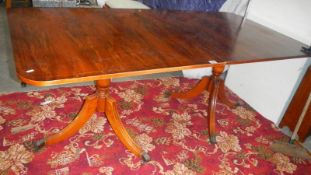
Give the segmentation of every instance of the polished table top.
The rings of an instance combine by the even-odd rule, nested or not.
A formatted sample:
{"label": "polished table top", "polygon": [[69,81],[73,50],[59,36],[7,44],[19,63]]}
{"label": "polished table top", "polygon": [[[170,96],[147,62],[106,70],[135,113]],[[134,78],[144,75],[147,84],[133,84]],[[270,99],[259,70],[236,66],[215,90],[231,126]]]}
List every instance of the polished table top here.
{"label": "polished table top", "polygon": [[216,63],[236,64],[263,61],[303,57],[308,56],[300,50],[303,44],[247,19],[241,27],[242,17],[227,13],[217,13],[141,10],[91,9],[65,8],[19,8],[17,9],[8,9],[8,18],[17,74],[21,80],[27,83],[40,86],[88,81],[103,79],[172,71],[211,66]]}

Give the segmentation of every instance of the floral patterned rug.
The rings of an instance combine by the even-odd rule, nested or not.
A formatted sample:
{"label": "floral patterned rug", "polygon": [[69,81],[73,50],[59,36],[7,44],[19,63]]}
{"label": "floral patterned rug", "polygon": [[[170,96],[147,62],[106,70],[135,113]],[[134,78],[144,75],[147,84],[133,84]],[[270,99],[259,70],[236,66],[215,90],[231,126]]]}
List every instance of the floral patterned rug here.
{"label": "floral patterned rug", "polygon": [[57,132],[68,124],[76,115],[82,105],[84,98],[95,91],[93,86],[63,88],[34,92],[9,94],[0,96],[0,174],[53,174],[57,175],[74,174],[90,175],[101,174],[109,175],[114,174],[143,174],[149,175],[154,174],[177,175],[212,174],[228,175],[233,174],[311,174],[311,161],[299,158],[291,157],[278,152],[274,152],[268,147],[272,142],[278,140],[283,141],[288,139],[269,121],[253,110],[235,95],[228,90],[228,96],[241,104],[238,108],[230,109],[222,103],[217,103],[217,145],[210,144],[208,137],[207,122],[207,104],[208,92],[204,92],[199,96],[191,100],[177,100],[168,98],[172,91],[189,89],[196,84],[196,80],[181,78],[167,78],[163,79],[136,81],[117,83],[112,83],[111,94],[118,102],[119,113],[129,133],[142,148],[150,154],[152,160],[146,164],[125,149],[112,130],[103,113],[95,113],[89,122],[74,136],[68,140],[58,144],[46,147],[35,153],[28,150],[23,146],[23,142],[38,139]]}

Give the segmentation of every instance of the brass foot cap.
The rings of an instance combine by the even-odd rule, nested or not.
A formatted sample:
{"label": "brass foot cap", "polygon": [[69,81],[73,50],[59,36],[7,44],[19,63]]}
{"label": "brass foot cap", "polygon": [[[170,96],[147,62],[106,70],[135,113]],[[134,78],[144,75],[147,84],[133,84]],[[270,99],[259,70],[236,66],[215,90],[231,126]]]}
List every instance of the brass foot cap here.
{"label": "brass foot cap", "polygon": [[143,152],[141,156],[143,161],[145,162],[149,162],[151,160],[150,156],[146,153],[144,151],[144,154]]}
{"label": "brass foot cap", "polygon": [[216,138],[216,136],[212,135],[214,136],[210,136],[210,143],[212,144],[216,144],[217,143]]}
{"label": "brass foot cap", "polygon": [[27,84],[23,82],[21,82],[21,87],[24,88],[28,85]]}
{"label": "brass foot cap", "polygon": [[37,152],[42,148],[45,146],[45,139],[41,139],[37,141],[33,141],[25,142],[24,145],[27,149],[33,151],[33,152]]}

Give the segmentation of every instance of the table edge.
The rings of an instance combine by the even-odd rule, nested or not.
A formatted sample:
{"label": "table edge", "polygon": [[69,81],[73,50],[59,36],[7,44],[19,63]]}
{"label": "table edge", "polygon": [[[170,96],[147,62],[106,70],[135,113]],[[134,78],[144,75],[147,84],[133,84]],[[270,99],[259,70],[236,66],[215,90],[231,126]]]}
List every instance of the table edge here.
{"label": "table edge", "polygon": [[145,75],[160,73],[166,73],[178,71],[194,69],[199,68],[206,68],[213,67],[219,65],[232,65],[243,64],[261,62],[276,61],[303,58],[311,58],[311,55],[299,55],[297,56],[291,57],[269,58],[265,58],[254,60],[243,60],[239,61],[223,62],[212,64],[209,63],[205,64],[191,65],[187,66],[173,67],[161,68],[145,70],[134,71],[109,74],[98,75],[94,75],[83,77],[68,78],[53,80],[35,80],[27,78],[17,73],[17,77],[24,83],[36,86],[47,86],[60,85],[74,83],[78,83],[87,82],[105,79],[120,78]]}

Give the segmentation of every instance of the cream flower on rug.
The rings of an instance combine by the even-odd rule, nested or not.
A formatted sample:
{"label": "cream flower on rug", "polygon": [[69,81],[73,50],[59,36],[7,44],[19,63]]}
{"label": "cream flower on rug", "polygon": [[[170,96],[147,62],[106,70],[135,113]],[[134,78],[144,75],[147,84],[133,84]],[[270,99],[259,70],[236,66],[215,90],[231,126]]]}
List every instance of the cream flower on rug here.
{"label": "cream flower on rug", "polygon": [[15,110],[9,107],[3,105],[1,101],[0,102],[0,114],[7,115],[13,115],[17,112]]}
{"label": "cream flower on rug", "polygon": [[274,153],[272,157],[271,159],[270,157],[270,161],[276,165],[276,170],[282,173],[282,175],[284,171],[285,172],[291,174],[296,170],[297,166],[295,164],[291,163],[289,158],[281,153]]}
{"label": "cream flower on rug", "polygon": [[0,173],[10,169],[12,171],[16,174],[26,174],[27,172],[27,168],[23,165],[29,163],[30,163],[34,157],[34,154],[26,149],[23,145],[17,144],[10,146],[10,148],[8,150],[4,151],[0,151]]}
{"label": "cream flower on rug", "polygon": [[144,133],[142,134],[141,134],[135,137],[135,141],[143,150],[147,152],[150,151],[154,150],[155,149],[155,145],[151,144],[152,140],[153,141],[152,137],[151,137],[148,135]]}
{"label": "cream flower on rug", "polygon": [[166,87],[179,87],[180,85],[179,79],[175,78],[161,78],[163,79],[159,79],[161,80],[163,85]]}
{"label": "cream flower on rug", "polygon": [[88,93],[82,93],[81,90],[83,89],[79,88],[71,88],[71,89],[73,92],[74,96],[80,98],[78,97],[83,97],[88,96]]}
{"label": "cream flower on rug", "polygon": [[156,96],[154,100],[159,103],[162,103],[170,101],[169,100],[169,95],[167,89],[163,89],[159,94],[160,95]]}
{"label": "cream flower on rug", "polygon": [[217,120],[217,123],[223,127],[225,127],[229,125],[229,122],[225,119],[221,119]]}
{"label": "cream flower on rug", "polygon": [[46,105],[50,105],[48,106],[59,108],[63,108],[64,106],[64,104],[67,100],[66,96],[62,95],[63,96],[55,97],[57,98],[50,96],[47,97],[43,100],[45,101],[40,104]]}
{"label": "cream flower on rug", "polygon": [[131,89],[127,89],[123,92],[119,92],[121,93],[117,94],[127,102],[133,102],[138,103],[143,99],[143,95],[138,93],[135,91]]}
{"label": "cream flower on rug", "polygon": [[41,122],[46,119],[54,119],[58,116],[57,115],[55,111],[54,108],[53,108],[49,106],[45,105],[46,106],[40,106],[35,108],[29,112],[25,114],[32,116],[31,117],[31,121],[32,123],[36,123]]}
{"label": "cream flower on rug", "polygon": [[206,90],[205,90],[201,93],[201,95],[202,93],[200,102],[205,105],[208,105],[209,101],[210,93]]}
{"label": "cream flower on rug", "polygon": [[183,139],[187,136],[189,136],[193,133],[187,128],[187,125],[192,125],[191,120],[191,116],[187,113],[179,114],[175,113],[172,115],[172,119],[168,125],[168,126],[165,131],[172,134],[172,137],[177,140],[179,140]]}
{"label": "cream flower on rug", "polygon": [[172,134],[172,137],[177,140],[179,140],[183,139],[187,136],[190,136],[191,135],[191,131],[187,128],[185,123],[180,123],[176,121],[172,122],[171,121],[168,125],[168,126],[165,131]]}
{"label": "cream flower on rug", "polygon": [[103,132],[104,128],[104,126],[107,122],[107,119],[103,117],[99,117],[95,114],[92,115],[92,116],[87,122],[79,131],[80,134],[85,134],[87,132],[99,133]]}
{"label": "cream flower on rug", "polygon": [[5,123],[6,121],[1,115],[0,118],[0,132],[3,128],[1,125]]}
{"label": "cream flower on rug", "polygon": [[178,122],[182,122],[190,125],[192,124],[191,121],[191,117],[188,113],[176,114],[178,113],[173,113],[172,117],[173,119],[174,120]]}
{"label": "cream flower on rug", "polygon": [[51,167],[51,168],[55,168],[60,166],[64,166],[69,164],[79,159],[80,157],[80,155],[84,150],[80,148],[73,144],[68,144],[70,145],[65,146],[63,151],[61,151],[53,152],[47,162]]}
{"label": "cream flower on rug", "polygon": [[241,151],[241,146],[240,148],[238,137],[237,137],[233,135],[229,135],[225,132],[221,131],[220,134],[220,136],[216,136],[216,139],[218,147],[220,148],[223,153],[227,153],[231,150],[238,152],[236,151]]}
{"label": "cream flower on rug", "polygon": [[173,170],[170,170],[164,173],[164,175],[194,175],[197,174],[193,171],[187,168],[184,164],[180,163],[176,163],[173,168]]}
{"label": "cream flower on rug", "polygon": [[27,92],[27,96],[30,97],[34,97],[40,99],[44,98],[44,97],[40,92],[34,91],[29,91],[31,92]]}
{"label": "cream flower on rug", "polygon": [[112,175],[114,168],[112,167],[100,167],[99,170],[99,172],[104,174],[107,175]]}
{"label": "cream flower on rug", "polygon": [[248,119],[252,121],[256,120],[255,119],[255,115],[256,116],[255,112],[252,111],[245,108],[241,106],[238,107],[232,110],[233,113],[244,119]]}

